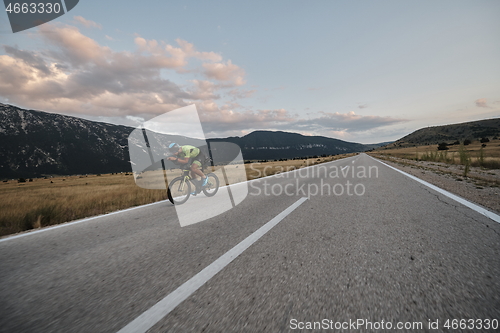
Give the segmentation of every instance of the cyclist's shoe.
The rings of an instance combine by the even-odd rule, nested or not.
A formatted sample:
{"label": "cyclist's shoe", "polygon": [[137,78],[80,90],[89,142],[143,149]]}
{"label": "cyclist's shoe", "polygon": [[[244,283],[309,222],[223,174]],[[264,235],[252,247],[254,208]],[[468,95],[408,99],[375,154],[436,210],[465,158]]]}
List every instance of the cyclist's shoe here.
{"label": "cyclist's shoe", "polygon": [[202,181],[202,185],[200,186],[205,187],[208,183],[208,177],[204,177],[206,178]]}
{"label": "cyclist's shoe", "polygon": [[192,196],[196,196],[199,192],[195,191],[191,193]]}

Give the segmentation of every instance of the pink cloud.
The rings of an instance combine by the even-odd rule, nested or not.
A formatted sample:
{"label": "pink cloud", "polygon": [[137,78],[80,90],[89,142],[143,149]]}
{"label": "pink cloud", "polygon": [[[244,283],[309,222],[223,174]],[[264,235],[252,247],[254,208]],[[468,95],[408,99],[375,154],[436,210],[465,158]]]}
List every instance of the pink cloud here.
{"label": "pink cloud", "polygon": [[74,20],[79,23],[88,28],[95,28],[102,29],[102,26],[99,24],[93,21],[89,20],[87,20],[81,16],[74,16]]}
{"label": "pink cloud", "polygon": [[[222,56],[214,52],[206,52],[198,51],[193,44],[180,39],[176,40],[177,45],[171,45],[162,41],[150,40],[138,36],[134,39],[137,49],[132,51],[115,51],[84,35],[74,26],[47,23],[39,28],[34,36],[45,42],[46,49],[38,51],[26,51],[10,46],[3,46],[7,54],[0,56],[0,95],[16,105],[43,110],[76,114],[108,116],[127,115],[141,115],[145,117],[169,111],[196,102],[220,99],[219,90],[232,86],[226,82],[220,82],[216,79],[210,80],[191,79],[181,86],[163,77],[161,71],[165,69],[174,70],[182,74],[190,64],[190,59],[195,59],[202,62],[195,62],[196,67],[191,73],[200,73],[205,70],[204,64],[222,63],[224,68],[220,70],[214,69],[213,74],[216,78],[229,78],[238,83],[242,83],[244,72],[230,62],[224,63]],[[236,91],[228,94],[236,96]],[[242,99],[245,93],[241,91]]]}
{"label": "pink cloud", "polygon": [[481,107],[488,107],[486,98],[480,98],[475,101],[476,106]]}
{"label": "pink cloud", "polygon": [[255,90],[248,90],[238,89],[236,88],[229,91],[228,90],[228,95],[229,95],[235,99],[242,99],[250,97],[257,91]]}
{"label": "pink cloud", "polygon": [[245,73],[243,69],[236,65],[231,62],[229,59],[226,63],[204,63],[203,67],[205,70],[205,75],[210,78],[220,81],[226,82],[236,86],[240,86],[246,83],[244,79]]}

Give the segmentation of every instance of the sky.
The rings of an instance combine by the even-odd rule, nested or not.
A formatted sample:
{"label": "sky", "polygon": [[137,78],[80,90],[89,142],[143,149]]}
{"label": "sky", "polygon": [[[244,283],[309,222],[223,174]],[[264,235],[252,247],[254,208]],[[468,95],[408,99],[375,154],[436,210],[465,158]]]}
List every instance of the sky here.
{"label": "sky", "polygon": [[70,115],[93,120],[134,126],[169,111],[195,103],[207,137],[241,136],[256,130],[278,130],[331,137],[353,142],[374,143],[396,140],[422,127],[500,117],[500,1],[386,1],[246,1],[80,0],[79,4],[68,13],[50,22],[13,34],[5,11],[0,12],[0,102],[26,108]]}

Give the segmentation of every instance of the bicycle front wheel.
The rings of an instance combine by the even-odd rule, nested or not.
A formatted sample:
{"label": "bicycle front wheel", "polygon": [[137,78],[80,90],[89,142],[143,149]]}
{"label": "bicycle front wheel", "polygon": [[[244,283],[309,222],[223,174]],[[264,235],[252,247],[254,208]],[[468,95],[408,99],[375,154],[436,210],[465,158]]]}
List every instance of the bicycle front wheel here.
{"label": "bicycle front wheel", "polygon": [[205,176],[208,178],[207,184],[203,189],[204,194],[209,197],[214,196],[217,192],[219,188],[219,180],[217,176],[213,173],[210,173]]}
{"label": "bicycle front wheel", "polygon": [[177,177],[170,182],[169,185],[167,194],[170,201],[175,205],[179,205],[185,203],[188,199],[191,193],[191,186],[188,181],[184,181],[184,177]]}

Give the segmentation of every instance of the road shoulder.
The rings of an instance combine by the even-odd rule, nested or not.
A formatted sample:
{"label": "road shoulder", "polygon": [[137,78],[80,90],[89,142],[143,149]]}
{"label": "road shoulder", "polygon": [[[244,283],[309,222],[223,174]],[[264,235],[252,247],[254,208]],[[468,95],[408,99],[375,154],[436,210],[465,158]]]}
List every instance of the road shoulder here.
{"label": "road shoulder", "polygon": [[494,177],[490,178],[476,176],[470,177],[463,177],[463,171],[450,167],[443,163],[433,163],[418,161],[412,161],[405,159],[384,156],[376,154],[369,154],[372,156],[381,160],[385,163],[414,176],[470,201],[492,210],[493,212],[500,213],[500,186],[499,188],[500,177]]}

